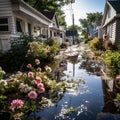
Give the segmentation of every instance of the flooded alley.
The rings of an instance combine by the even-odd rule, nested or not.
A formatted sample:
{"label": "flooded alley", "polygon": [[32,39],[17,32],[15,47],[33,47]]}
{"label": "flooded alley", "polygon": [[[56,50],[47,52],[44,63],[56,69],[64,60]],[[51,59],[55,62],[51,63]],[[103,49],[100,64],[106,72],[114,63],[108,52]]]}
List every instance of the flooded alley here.
{"label": "flooded alley", "polygon": [[61,54],[63,55],[64,54],[63,58],[66,58],[66,62],[63,63],[62,70],[64,71],[60,71],[61,77],[60,76],[60,81],[64,81],[71,82],[75,83],[73,87],[67,88],[66,92],[59,98],[58,96],[58,100],[53,106],[43,109],[42,111],[36,112],[36,115],[40,117],[43,120],[118,120],[120,119],[120,115],[115,106],[114,101],[114,92],[115,88],[113,80],[106,81],[102,76],[101,69],[101,64],[99,61],[98,63],[93,60],[92,60],[85,55],[88,51],[90,55],[91,54],[89,49],[81,46],[74,46],[76,47],[71,47],[65,51],[63,52],[62,50]]}

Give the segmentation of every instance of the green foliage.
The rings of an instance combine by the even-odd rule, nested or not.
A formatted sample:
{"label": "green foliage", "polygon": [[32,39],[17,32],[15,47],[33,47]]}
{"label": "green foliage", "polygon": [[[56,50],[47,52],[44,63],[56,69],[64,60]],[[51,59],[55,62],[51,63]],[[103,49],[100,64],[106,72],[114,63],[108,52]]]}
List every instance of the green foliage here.
{"label": "green foliage", "polygon": [[45,41],[45,44],[50,46],[50,55],[52,53],[56,55],[59,51],[60,49],[58,42],[58,40],[56,39],[49,38],[49,39]]}
{"label": "green foliage", "polygon": [[90,41],[90,48],[93,50],[98,50],[102,48],[102,44],[100,40],[101,39],[95,38],[94,39]]}
{"label": "green foliage", "polygon": [[88,38],[84,38],[83,40],[86,45],[89,41],[89,39]]}
{"label": "green foliage", "polygon": [[[28,116],[28,114],[32,112],[32,113],[36,111],[36,110],[40,110],[46,107],[53,105],[53,102],[57,102],[61,97],[67,88],[73,87],[74,83],[66,83],[68,82],[63,81],[58,83],[52,78],[48,76],[48,73],[51,74],[52,70],[49,66],[45,66],[45,71],[41,71],[40,69],[41,65],[39,59],[35,59],[35,61],[34,61],[37,67],[35,69],[34,65],[33,65],[29,63],[26,67],[30,70],[27,72],[20,72],[20,71],[15,74],[13,74],[6,79],[0,80],[0,103],[1,107],[0,108],[0,112],[6,112],[11,113],[12,117],[16,118],[15,119],[23,117],[26,117],[26,113]],[[18,103],[17,101],[22,101]],[[39,67],[39,71],[38,69]],[[70,85],[72,84],[72,86]]]}
{"label": "green foliage", "polygon": [[68,42],[63,42],[60,47],[63,48],[67,48],[68,46]]}
{"label": "green foliage", "polygon": [[23,0],[26,2],[32,6],[32,7],[41,12],[45,11],[49,11],[53,12],[56,11],[58,18],[59,24],[62,25],[66,25],[64,11],[63,12],[61,8],[64,6],[64,5],[73,3],[76,1],[74,0]]}
{"label": "green foliage", "polygon": [[83,34],[85,38],[88,38],[89,34],[89,28],[94,28],[93,24],[95,23],[97,26],[100,26],[102,18],[102,13],[96,12],[98,13],[87,13],[87,18],[85,19],[79,19],[80,23],[82,27],[81,26],[82,30],[82,36]]}
{"label": "green foliage", "polygon": [[10,71],[8,72],[20,69],[21,65],[22,66],[26,59],[26,54],[28,50],[28,43],[33,41],[34,40],[33,37],[26,35],[21,35],[20,38],[12,40],[11,41],[11,49],[8,51],[4,53],[0,56],[2,58],[2,62],[1,60],[0,64],[5,71]]}
{"label": "green foliage", "polygon": [[110,69],[111,70],[110,75],[115,76],[120,74],[120,53],[116,51],[114,52],[110,50],[107,50],[103,60],[104,60],[107,65]]}
{"label": "green foliage", "polygon": [[41,58],[47,58],[47,56],[50,50],[49,46],[47,46],[43,43],[39,42],[32,42],[30,43],[29,44],[29,48],[27,53],[27,57],[39,58],[43,59]]}
{"label": "green foliage", "polygon": [[50,46],[54,45],[54,41],[55,43],[54,39],[50,38],[48,38],[45,42],[45,44]]}
{"label": "green foliage", "polygon": [[39,58],[43,64],[43,66],[47,63],[51,63],[53,61],[54,57],[58,52],[60,48],[57,42],[57,40],[49,39],[46,42],[46,43],[41,42],[38,38],[34,38],[30,36],[26,35],[22,35],[19,39],[13,40],[11,42],[11,49],[7,52],[1,54],[0,57],[0,65],[6,72],[10,72],[19,70],[23,70],[26,69],[26,64],[29,62],[33,63],[35,58]]}
{"label": "green foliage", "polygon": [[5,74],[5,71],[1,69],[3,68],[0,67],[0,81],[2,79]]}

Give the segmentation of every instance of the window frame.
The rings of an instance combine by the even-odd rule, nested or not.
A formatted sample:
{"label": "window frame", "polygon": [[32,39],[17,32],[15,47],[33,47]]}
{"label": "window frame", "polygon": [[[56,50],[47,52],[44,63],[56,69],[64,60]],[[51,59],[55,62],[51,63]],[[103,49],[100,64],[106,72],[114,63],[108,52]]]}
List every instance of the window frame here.
{"label": "window frame", "polygon": [[0,24],[0,26],[7,26],[7,30],[6,30],[1,31],[0,29],[0,32],[9,32],[9,18],[7,17],[0,17],[0,19],[7,19],[7,23]]}
{"label": "window frame", "polygon": [[[23,20],[17,17],[16,18],[15,22],[16,24],[16,33],[23,33],[23,25],[22,27],[23,23]],[[19,25],[20,29],[19,27],[20,31],[19,32],[18,28],[17,24],[18,26],[17,22],[19,22],[20,27]]]}

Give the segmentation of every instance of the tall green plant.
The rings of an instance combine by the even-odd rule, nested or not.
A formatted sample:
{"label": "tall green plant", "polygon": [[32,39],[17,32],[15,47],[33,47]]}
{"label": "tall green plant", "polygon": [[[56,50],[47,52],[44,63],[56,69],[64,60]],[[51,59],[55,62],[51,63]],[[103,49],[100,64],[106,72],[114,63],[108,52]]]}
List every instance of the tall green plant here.
{"label": "tall green plant", "polygon": [[114,52],[110,50],[106,51],[106,56],[105,54],[104,60],[108,67],[110,68],[111,72],[110,74],[114,76],[119,75],[120,73],[120,53],[117,51]]}

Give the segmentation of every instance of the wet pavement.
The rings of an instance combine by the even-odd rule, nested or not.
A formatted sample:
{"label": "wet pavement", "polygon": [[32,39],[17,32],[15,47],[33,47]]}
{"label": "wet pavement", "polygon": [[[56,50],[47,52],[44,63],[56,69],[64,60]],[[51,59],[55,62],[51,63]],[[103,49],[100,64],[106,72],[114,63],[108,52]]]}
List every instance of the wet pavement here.
{"label": "wet pavement", "polygon": [[[87,46],[79,45],[69,46],[67,50],[61,50],[59,55],[55,57],[61,60],[66,60],[65,62],[61,63],[61,64],[64,69],[61,70],[62,76],[59,76],[59,80],[62,81],[73,82],[75,83],[74,87],[71,88],[66,91],[59,100],[59,101],[52,106],[44,109],[40,111],[36,112],[36,115],[42,119],[47,120],[120,120],[120,115],[114,103],[114,92],[115,88],[113,80],[108,81],[106,80],[102,80],[102,76],[101,69],[99,66],[102,64],[93,61],[90,57],[94,55]],[[89,57],[85,56],[88,52]],[[76,58],[72,56],[75,56],[78,55]],[[111,87],[112,86],[110,89],[109,85],[109,83]],[[97,73],[101,73],[101,74],[97,74]]]}

